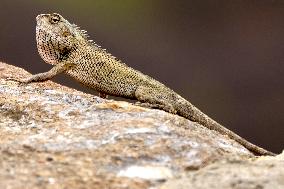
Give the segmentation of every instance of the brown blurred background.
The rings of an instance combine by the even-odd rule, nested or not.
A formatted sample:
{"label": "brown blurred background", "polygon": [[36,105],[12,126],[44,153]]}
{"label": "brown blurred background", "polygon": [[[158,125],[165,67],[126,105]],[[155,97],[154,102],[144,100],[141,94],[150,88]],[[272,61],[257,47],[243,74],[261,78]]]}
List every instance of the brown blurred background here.
{"label": "brown blurred background", "polygon": [[[83,29],[87,30],[92,39],[129,65],[161,81],[189,100],[206,113],[216,120],[250,141],[275,152],[280,152],[284,147],[284,33],[284,0],[181,0],[177,1],[163,0],[91,0],[79,1],[59,0],[0,0],[0,60],[12,64],[19,66],[33,73],[46,71],[51,68],[41,60],[37,52],[35,40],[35,18],[37,14],[57,12],[61,14],[71,22],[78,24]],[[60,83],[87,92],[97,94],[92,91],[87,90],[66,76],[59,76],[54,80]]]}

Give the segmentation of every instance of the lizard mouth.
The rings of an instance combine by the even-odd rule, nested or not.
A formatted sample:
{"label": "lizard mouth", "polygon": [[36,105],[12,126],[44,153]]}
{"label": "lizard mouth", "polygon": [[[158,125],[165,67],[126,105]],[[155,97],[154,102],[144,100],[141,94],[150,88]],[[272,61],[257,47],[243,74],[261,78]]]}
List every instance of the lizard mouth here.
{"label": "lizard mouth", "polygon": [[43,17],[49,15],[47,14],[39,14],[36,18],[37,22],[38,21]]}

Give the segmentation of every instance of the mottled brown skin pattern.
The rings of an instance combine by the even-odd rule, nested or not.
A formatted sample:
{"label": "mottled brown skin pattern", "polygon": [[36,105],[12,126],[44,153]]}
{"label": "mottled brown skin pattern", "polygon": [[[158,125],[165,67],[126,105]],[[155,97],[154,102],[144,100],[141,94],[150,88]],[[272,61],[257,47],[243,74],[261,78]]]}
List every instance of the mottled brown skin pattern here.
{"label": "mottled brown skin pattern", "polygon": [[154,108],[159,108],[171,113],[180,115],[190,120],[197,122],[206,127],[228,136],[241,144],[256,155],[274,155],[274,154],[247,141],[231,131],[227,129],[203,113],[189,102],[163,84],[140,72],[131,68],[86,38],[85,31],[81,30],[75,25],[70,23],[58,14],[54,13],[52,14],[42,14],[37,16],[37,20],[36,35],[38,51],[43,60],[47,63],[54,65],[50,71],[37,74],[21,82],[26,83],[48,80],[61,73],[65,73],[72,77],[83,84],[98,91],[101,97],[108,95],[123,97],[130,99],[135,99],[139,101],[140,105],[147,106]]}

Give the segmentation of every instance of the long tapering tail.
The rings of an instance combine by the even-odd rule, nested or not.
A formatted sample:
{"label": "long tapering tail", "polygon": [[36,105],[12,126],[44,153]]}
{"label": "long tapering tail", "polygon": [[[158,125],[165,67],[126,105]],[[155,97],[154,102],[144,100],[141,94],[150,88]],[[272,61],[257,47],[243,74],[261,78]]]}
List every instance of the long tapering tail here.
{"label": "long tapering tail", "polygon": [[256,155],[272,155],[272,156],[277,155],[249,142],[235,133],[226,128],[209,117],[200,110],[190,103],[183,98],[179,96],[177,101],[175,101],[175,109],[177,110],[177,114],[178,114],[188,119],[199,123],[205,127],[211,130],[214,130],[221,134],[226,135],[230,138],[236,141],[242,145],[250,151]]}

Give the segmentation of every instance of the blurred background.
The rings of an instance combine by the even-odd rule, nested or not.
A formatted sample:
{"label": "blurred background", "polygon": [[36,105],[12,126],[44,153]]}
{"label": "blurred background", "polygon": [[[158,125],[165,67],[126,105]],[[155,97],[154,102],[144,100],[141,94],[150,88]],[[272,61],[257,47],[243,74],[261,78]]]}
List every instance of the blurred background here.
{"label": "blurred background", "polygon": [[[214,119],[235,132],[252,142],[275,152],[279,152],[284,149],[284,4],[284,0],[181,0],[177,1],[163,0],[90,0],[75,1],[65,0],[0,0],[0,61],[19,66],[34,74],[48,70],[52,67],[44,63],[37,53],[35,38],[35,18],[38,14],[56,12],[61,14],[72,23],[78,24],[83,29],[87,30],[90,38],[127,64],[159,80],[190,101]],[[88,90],[67,76],[62,75],[54,79],[57,82],[95,95],[95,91]]]}

